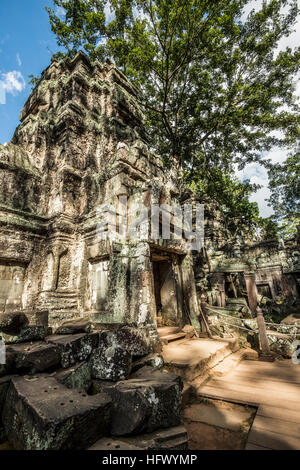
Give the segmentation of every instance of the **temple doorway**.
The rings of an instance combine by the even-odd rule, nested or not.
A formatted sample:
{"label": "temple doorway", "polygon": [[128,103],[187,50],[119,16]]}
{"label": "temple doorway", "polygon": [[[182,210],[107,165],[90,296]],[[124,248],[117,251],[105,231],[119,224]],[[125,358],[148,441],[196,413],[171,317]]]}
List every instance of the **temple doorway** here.
{"label": "temple doorway", "polygon": [[257,288],[258,294],[264,297],[271,299],[273,298],[272,291],[269,283],[257,283]]}
{"label": "temple doorway", "polygon": [[24,286],[25,266],[13,261],[11,262],[5,262],[0,264],[0,313],[6,313],[21,310],[22,308],[22,297]]}
{"label": "temple doorway", "polygon": [[156,305],[157,321],[158,326],[178,326],[181,322],[182,313],[181,312],[181,296],[179,291],[181,291],[180,267],[176,263],[174,266],[174,260],[168,254],[161,252],[163,253],[152,253],[152,260],[154,284],[154,292]]}

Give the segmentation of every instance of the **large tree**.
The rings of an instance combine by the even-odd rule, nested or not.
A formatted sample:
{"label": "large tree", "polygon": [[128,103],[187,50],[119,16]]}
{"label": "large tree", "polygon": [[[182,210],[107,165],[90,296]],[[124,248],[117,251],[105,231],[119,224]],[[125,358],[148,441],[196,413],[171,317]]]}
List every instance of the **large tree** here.
{"label": "large tree", "polygon": [[246,221],[251,220],[258,223],[259,217],[259,210],[257,202],[249,202],[249,196],[261,187],[259,185],[251,184],[249,180],[241,182],[237,177],[223,171],[220,168],[216,167],[207,172],[203,173],[199,171],[193,173],[193,180],[190,176],[189,170],[185,174],[185,180],[190,188],[201,197],[208,198],[218,202],[225,215],[235,218],[240,218]]}
{"label": "large tree", "polygon": [[300,48],[278,52],[279,40],[290,34],[297,18],[297,0],[265,0],[259,12],[251,11],[245,19],[242,14],[249,0],[54,0],[55,5],[64,9],[66,15],[60,16],[48,7],[51,26],[60,46],[72,57],[81,47],[94,59],[103,60],[109,56],[141,90],[140,100],[146,114],[148,128],[154,148],[164,159],[166,165],[177,163],[188,173],[188,183],[196,182],[200,175],[209,175],[219,169],[226,174],[233,171],[236,164],[241,168],[251,161],[259,161],[262,151],[268,151],[274,146],[291,147],[299,136],[299,109],[294,96],[294,80],[300,64]]}
{"label": "large tree", "polygon": [[284,163],[280,164],[271,165],[269,169],[269,187],[271,191],[271,196],[269,200],[274,209],[274,219],[278,221],[280,225],[282,234],[286,236],[295,235],[297,227],[300,223],[300,151],[297,152],[289,156]]}

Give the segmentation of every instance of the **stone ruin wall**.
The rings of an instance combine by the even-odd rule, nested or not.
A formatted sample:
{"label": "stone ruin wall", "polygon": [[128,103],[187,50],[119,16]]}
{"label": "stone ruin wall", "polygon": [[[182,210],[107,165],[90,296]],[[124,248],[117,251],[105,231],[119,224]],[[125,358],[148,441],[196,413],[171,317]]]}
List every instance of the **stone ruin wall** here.
{"label": "stone ruin wall", "polygon": [[287,314],[285,307],[298,308],[300,299],[300,248],[299,237],[295,237],[285,242],[281,240],[261,240],[253,238],[241,221],[235,220],[226,220],[217,205],[206,201],[205,230],[205,246],[201,254],[195,256],[195,275],[198,294],[199,299],[203,294],[211,305],[225,307],[228,300],[228,285],[230,276],[234,276],[240,280],[240,297],[245,297],[251,310],[254,315],[256,308],[262,297],[267,297],[272,301],[278,301],[282,306],[282,315]]}
{"label": "stone ruin wall", "polygon": [[[57,326],[66,319],[89,314],[99,322],[129,324],[134,323],[155,328],[155,300],[153,294],[153,276],[150,256],[153,248],[162,249],[149,239],[143,242],[122,244],[105,240],[99,241],[98,230],[101,219],[96,209],[102,205],[115,206],[118,197],[127,196],[129,200],[129,218],[135,216],[134,209],[140,202],[147,205],[164,202],[171,204],[179,196],[175,184],[163,174],[161,159],[151,152],[144,127],[144,118],[137,100],[137,91],[111,63],[92,63],[82,52],[73,59],[53,63],[43,72],[41,80],[30,96],[21,113],[21,124],[16,130],[11,143],[0,147],[0,178],[3,183],[0,204],[0,312],[23,310],[29,312],[48,310],[51,326]],[[164,247],[174,259],[173,271],[176,278],[176,256],[186,256],[183,270],[184,286],[180,287],[186,294],[194,319],[198,313],[193,280],[192,260],[184,246],[172,244]]]}
{"label": "stone ruin wall", "polygon": [[[98,240],[99,216],[97,208],[102,205],[114,206],[119,196],[127,196],[129,200],[129,217],[135,217],[134,207],[141,202],[146,204],[178,201],[179,194],[175,183],[164,174],[161,159],[150,151],[137,91],[111,63],[92,63],[82,52],[72,60],[54,62],[43,72],[41,80],[30,96],[21,113],[21,122],[10,144],[0,147],[0,177],[2,190],[0,196],[0,312],[23,310],[28,312],[50,310],[51,325],[59,325],[63,320],[87,314],[93,315],[97,321],[111,323],[136,323],[155,326],[155,306],[153,273],[151,255],[153,248],[162,249],[149,239],[139,244],[121,244]],[[224,222],[218,208],[206,200],[205,250],[193,258],[199,298],[204,293],[212,304],[225,305],[225,278],[228,273],[243,273],[250,300],[250,308],[255,309],[255,298],[258,284],[269,283],[272,294],[299,299],[299,247],[294,240],[284,247],[272,242],[261,243],[251,241],[250,234],[237,235],[233,232],[239,221]],[[186,296],[193,320],[197,321],[198,308],[193,278],[192,259],[185,246],[172,243],[167,249],[171,258],[174,279],[183,278],[176,283],[177,296]],[[179,321],[183,321],[183,311],[178,311]],[[186,260],[178,266],[179,257]]]}

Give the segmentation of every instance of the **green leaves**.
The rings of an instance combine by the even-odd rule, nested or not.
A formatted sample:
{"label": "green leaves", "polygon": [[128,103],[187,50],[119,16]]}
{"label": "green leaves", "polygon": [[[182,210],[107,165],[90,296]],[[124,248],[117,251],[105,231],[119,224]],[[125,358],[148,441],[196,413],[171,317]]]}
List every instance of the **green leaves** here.
{"label": "green leaves", "polygon": [[290,235],[296,232],[296,227],[300,222],[300,154],[299,151],[289,156],[284,163],[280,164],[272,165],[269,168],[269,187],[271,191],[271,196],[269,201],[273,206],[275,213],[275,217],[281,224],[282,232],[286,232]]}
{"label": "green leaves", "polygon": [[256,223],[258,220],[259,212],[257,203],[253,202],[249,202],[249,196],[260,187],[258,185],[254,185],[247,181],[242,182],[228,172],[224,172],[220,169],[213,166],[208,172],[205,164],[202,171],[198,170],[196,179],[191,173],[186,172],[186,183],[190,185],[191,189],[198,193],[200,196],[207,197],[218,202],[225,215],[232,217],[238,217],[245,221]]}
{"label": "green leaves", "polygon": [[[68,1],[54,0],[55,5],[66,10],[65,18],[57,16],[54,11],[48,8],[50,23],[59,45],[64,47],[68,55],[74,55],[81,47],[94,59],[112,58],[134,84],[141,89],[141,103],[145,112],[148,131],[152,144],[164,160],[166,166],[170,166],[176,160],[187,174],[187,182],[197,188],[199,175],[206,181],[207,188],[211,186],[210,175],[221,171],[223,176],[227,178],[237,164],[240,169],[252,161],[259,161],[259,155],[276,145],[292,149],[299,135],[299,107],[294,98],[294,79],[300,67],[300,49],[291,49],[278,53],[277,47],[280,39],[289,35],[293,29],[298,13],[296,0],[267,0],[259,12],[251,12],[245,20],[241,21],[243,9],[251,0],[72,0]],[[238,188],[229,186],[233,192]]]}

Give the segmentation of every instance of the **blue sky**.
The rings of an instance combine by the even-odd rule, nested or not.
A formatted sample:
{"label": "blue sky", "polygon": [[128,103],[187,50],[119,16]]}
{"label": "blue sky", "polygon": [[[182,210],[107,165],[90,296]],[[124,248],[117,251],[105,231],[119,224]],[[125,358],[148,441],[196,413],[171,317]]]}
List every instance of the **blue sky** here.
{"label": "blue sky", "polygon": [[[30,74],[37,76],[49,65],[52,54],[58,50],[55,37],[51,31],[45,6],[53,6],[52,0],[0,0],[0,85],[2,81],[0,88],[0,145],[10,141],[19,122],[20,112],[30,93],[32,87],[28,83]],[[267,186],[268,182],[266,170],[258,164],[251,164],[244,171],[236,173],[241,180],[248,178],[254,183],[262,185],[262,189],[253,195],[251,199],[258,202],[262,216],[269,216],[272,212],[265,200],[270,195]],[[300,44],[300,23],[299,20],[295,32],[288,38],[283,38],[279,45],[278,50],[284,49],[288,46],[293,47]],[[275,162],[282,162],[286,157],[286,153],[279,149],[274,149],[264,156],[270,158]],[[253,8],[259,8],[263,0],[253,0],[246,7],[245,15]],[[3,83],[5,88],[6,104],[1,104],[3,97]],[[300,97],[300,85],[296,92]]]}
{"label": "blue sky", "polygon": [[49,65],[52,53],[58,50],[55,38],[50,28],[47,12],[43,9],[45,5],[52,6],[52,0],[0,0],[0,78],[6,85],[6,105],[0,104],[0,143],[2,144],[11,140],[14,130],[19,123],[19,114],[31,90],[31,85],[28,84],[30,74],[39,75],[43,69]]}

